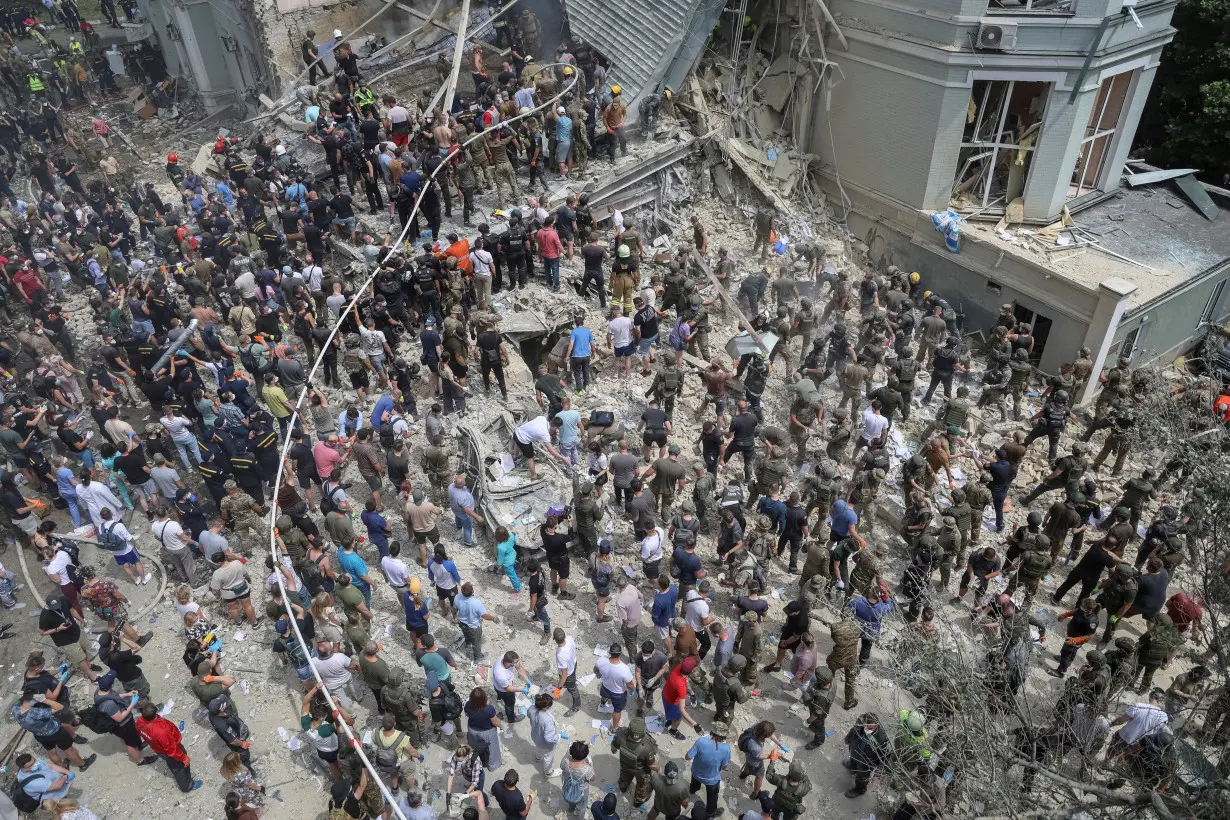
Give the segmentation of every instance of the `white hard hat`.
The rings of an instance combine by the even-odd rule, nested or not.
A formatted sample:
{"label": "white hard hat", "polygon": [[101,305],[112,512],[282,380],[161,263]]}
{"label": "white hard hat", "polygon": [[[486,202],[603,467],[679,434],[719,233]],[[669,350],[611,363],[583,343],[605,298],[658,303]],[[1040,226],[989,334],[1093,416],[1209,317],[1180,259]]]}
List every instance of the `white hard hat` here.
{"label": "white hard hat", "polygon": [[343,36],[343,32],[339,29],[335,29],[333,33],[333,38],[340,40]]}
{"label": "white hard hat", "polygon": [[281,156],[286,153],[286,149],[284,145],[278,144],[273,149],[275,155]]}

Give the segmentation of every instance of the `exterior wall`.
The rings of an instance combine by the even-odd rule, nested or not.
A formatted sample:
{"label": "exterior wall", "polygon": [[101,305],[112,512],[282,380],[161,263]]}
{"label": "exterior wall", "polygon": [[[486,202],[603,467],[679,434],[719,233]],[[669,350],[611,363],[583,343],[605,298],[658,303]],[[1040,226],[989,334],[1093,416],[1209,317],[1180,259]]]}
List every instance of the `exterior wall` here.
{"label": "exterior wall", "polygon": [[[1152,303],[1146,304],[1124,316],[1115,334],[1115,355],[1132,332],[1139,328],[1132,359],[1137,362],[1167,361],[1185,353],[1196,331],[1210,296],[1221,282],[1230,282],[1230,260]],[[1220,324],[1230,313],[1230,283],[1224,289],[1212,312],[1211,321]]]}
{"label": "exterior wall", "polygon": [[[928,217],[851,186],[843,180],[843,185],[854,206],[847,220],[852,232],[869,246],[872,260],[885,266],[891,264],[921,273],[925,287],[943,295],[957,310],[964,313],[966,332],[989,330],[1002,303],[1017,303],[1053,321],[1039,367],[1046,372],[1056,372],[1063,361],[1071,359],[1074,351],[1084,344],[1102,296],[1096,289],[1052,276],[1043,268],[1002,252],[1000,247],[981,242],[965,234],[960,255],[944,250],[942,235],[934,231]],[[826,189],[836,195],[835,183],[826,177]]]}
{"label": "exterior wall", "polygon": [[[990,12],[984,0],[942,0],[923,10],[901,0],[830,0],[830,8],[841,17],[849,48],[843,51],[835,38],[829,38],[827,55],[839,65],[844,79],[832,89],[832,140],[828,135],[830,112],[817,104],[810,149],[841,170],[842,178],[923,211],[947,207],[957,168],[964,119],[974,82],[979,79],[1048,82],[1052,85],[1023,197],[1027,221],[1047,222],[1057,218],[1064,204],[1101,79],[1125,71],[1137,71],[1103,178],[1117,180],[1128,153],[1163,48],[1173,34],[1169,22],[1176,0],[1162,0],[1137,8],[1145,29],[1137,29],[1130,18],[1117,16],[1122,4],[1113,0],[1077,0],[1074,14]],[[1017,47],[1004,53],[972,51],[980,22],[990,15],[1017,24]],[[1115,15],[1104,32],[1088,72],[1081,72],[1086,55],[1097,39],[1108,9]]]}

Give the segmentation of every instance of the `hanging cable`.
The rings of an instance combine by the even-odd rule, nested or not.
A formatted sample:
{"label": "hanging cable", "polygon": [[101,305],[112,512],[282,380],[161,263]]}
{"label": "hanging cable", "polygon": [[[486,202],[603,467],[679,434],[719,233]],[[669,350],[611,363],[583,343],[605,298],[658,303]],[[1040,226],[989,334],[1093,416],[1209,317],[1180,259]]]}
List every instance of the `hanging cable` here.
{"label": "hanging cable", "polygon": [[[381,265],[377,265],[361,286],[357,288],[354,296],[338,318],[320,350],[293,406],[287,430],[293,430],[298,421],[300,408],[307,394],[307,388],[323,362],[324,356],[340,329],[345,316],[356,308],[359,298],[373,283]],[[291,599],[285,587],[281,573],[275,573],[274,577],[295,639],[308,657],[311,673],[332,712],[338,712],[338,707],[315,666],[310,663],[311,651],[294,618]],[[464,148],[488,133],[502,128],[511,123],[528,117],[558,102],[575,87],[581,75],[575,70],[572,81],[553,98],[528,111],[519,114],[480,132],[453,149],[427,178],[429,184],[457,153],[459,148]],[[339,727],[347,737],[349,743],[399,820],[408,820],[398,807],[392,795],[363,750],[361,741],[357,738],[349,725],[343,719]],[[396,242],[392,244],[380,262],[386,262],[404,242],[410,227],[416,219],[422,200],[420,196],[411,212]],[[281,447],[278,467],[274,482],[274,496],[281,484],[291,439],[287,436]],[[277,556],[275,528],[277,505],[275,500],[269,507],[269,547],[271,556]],[[568,65],[564,63],[551,63],[541,67],[546,68]]]}

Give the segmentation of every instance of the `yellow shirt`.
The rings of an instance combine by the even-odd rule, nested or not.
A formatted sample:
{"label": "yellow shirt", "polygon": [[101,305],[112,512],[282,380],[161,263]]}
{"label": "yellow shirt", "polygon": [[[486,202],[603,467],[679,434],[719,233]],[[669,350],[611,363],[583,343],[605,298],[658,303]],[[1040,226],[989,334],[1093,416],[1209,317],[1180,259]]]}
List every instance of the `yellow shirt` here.
{"label": "yellow shirt", "polygon": [[265,385],[261,395],[269,407],[271,413],[277,418],[284,418],[290,415],[291,413],[287,406],[287,398],[284,392],[278,384]]}

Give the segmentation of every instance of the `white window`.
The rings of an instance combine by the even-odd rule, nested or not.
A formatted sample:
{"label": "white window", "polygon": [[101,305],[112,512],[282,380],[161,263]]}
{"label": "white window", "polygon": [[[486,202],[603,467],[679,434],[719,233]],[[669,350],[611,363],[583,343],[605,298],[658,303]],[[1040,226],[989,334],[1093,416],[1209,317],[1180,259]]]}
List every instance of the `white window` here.
{"label": "white window", "polygon": [[991,80],[976,80],[973,86],[952,194],[952,206],[961,211],[1001,209],[1023,194],[1036,148],[1051,84],[1042,82]]}
{"label": "white window", "polygon": [[1124,112],[1135,72],[1128,71],[1103,79],[1099,86],[1092,111],[1082,139],[1080,153],[1068,192],[1068,198],[1072,199],[1105,187],[1106,181],[1105,177],[1106,165],[1113,152],[1114,138]]}
{"label": "white window", "polygon": [[1071,12],[1074,0],[990,0],[988,8],[991,12],[1037,11],[1056,12]]}

